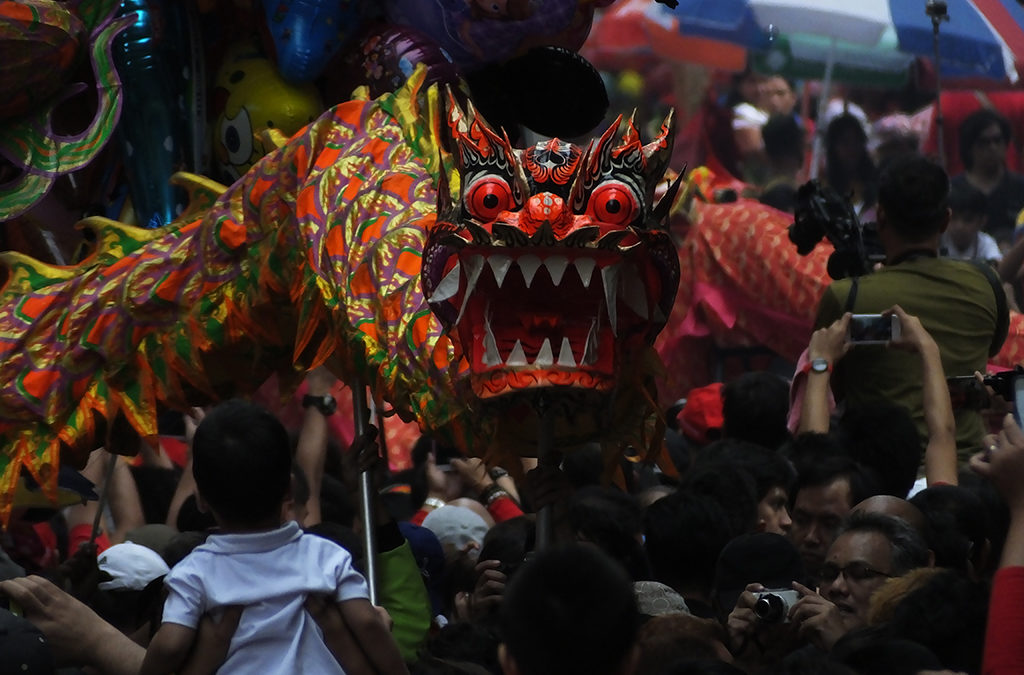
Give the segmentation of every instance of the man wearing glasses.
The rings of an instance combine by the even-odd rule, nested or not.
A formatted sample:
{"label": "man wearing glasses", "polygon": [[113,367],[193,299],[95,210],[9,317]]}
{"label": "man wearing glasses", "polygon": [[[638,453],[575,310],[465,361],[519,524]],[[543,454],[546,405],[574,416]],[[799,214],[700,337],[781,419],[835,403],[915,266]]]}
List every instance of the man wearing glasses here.
{"label": "man wearing glasses", "polygon": [[820,585],[817,592],[799,584],[793,583],[802,596],[789,612],[789,619],[798,626],[799,634],[823,650],[830,650],[837,640],[849,631],[866,626],[871,596],[887,579],[903,575],[916,568],[927,566],[929,562],[927,546],[917,531],[901,519],[877,513],[853,512],[830,547],[818,575]]}

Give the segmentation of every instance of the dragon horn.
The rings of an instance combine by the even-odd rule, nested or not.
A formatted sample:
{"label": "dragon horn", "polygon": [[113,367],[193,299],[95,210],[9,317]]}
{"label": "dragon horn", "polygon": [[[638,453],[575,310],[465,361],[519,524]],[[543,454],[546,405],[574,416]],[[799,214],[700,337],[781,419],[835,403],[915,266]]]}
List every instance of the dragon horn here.
{"label": "dragon horn", "polygon": [[665,193],[652,212],[651,221],[659,228],[666,228],[668,224],[668,219],[686,171],[685,164],[683,168],[679,173],[674,180],[671,181]]}
{"label": "dragon horn", "polygon": [[662,124],[660,134],[648,144],[644,145],[642,149],[646,165],[646,173],[650,180],[659,177],[666,171],[674,143],[675,129],[674,110],[670,110]]}

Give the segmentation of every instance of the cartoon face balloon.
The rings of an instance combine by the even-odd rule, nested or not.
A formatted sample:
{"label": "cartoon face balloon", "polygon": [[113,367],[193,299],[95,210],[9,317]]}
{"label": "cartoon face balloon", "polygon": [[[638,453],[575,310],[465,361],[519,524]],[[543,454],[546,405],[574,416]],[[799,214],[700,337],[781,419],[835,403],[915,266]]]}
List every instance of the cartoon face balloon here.
{"label": "cartoon face balloon", "polygon": [[320,115],[325,110],[317,89],[312,84],[294,85],[286,83],[268,59],[236,51],[226,58],[217,78],[213,102],[217,114],[213,129],[213,151],[216,167],[222,178],[232,182],[248,171],[254,163],[274,148],[265,147],[259,137],[260,132],[269,129],[277,129],[289,137]]}

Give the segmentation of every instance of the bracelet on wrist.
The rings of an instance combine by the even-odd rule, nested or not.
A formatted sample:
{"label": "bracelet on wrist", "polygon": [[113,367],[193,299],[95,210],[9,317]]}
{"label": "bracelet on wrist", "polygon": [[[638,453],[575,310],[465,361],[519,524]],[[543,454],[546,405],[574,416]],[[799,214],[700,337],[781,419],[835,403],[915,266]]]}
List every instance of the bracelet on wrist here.
{"label": "bracelet on wrist", "polygon": [[508,471],[501,467],[494,467],[489,470],[489,474],[492,480],[498,481],[501,478],[509,475]]}
{"label": "bracelet on wrist", "polygon": [[500,486],[496,484],[492,484],[483,490],[480,495],[479,501],[489,507],[493,502],[502,497],[508,497],[509,493]]}
{"label": "bracelet on wrist", "polygon": [[423,507],[429,507],[435,509],[440,508],[446,505],[445,501],[435,497],[428,497],[424,500]]}

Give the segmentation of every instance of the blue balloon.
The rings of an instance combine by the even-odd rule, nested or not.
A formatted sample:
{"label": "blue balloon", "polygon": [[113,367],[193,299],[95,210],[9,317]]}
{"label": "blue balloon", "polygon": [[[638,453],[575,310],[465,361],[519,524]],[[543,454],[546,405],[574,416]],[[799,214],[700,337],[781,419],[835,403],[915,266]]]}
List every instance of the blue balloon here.
{"label": "blue balloon", "polygon": [[305,83],[316,79],[323,71],[329,61],[352,36],[359,27],[362,19],[362,0],[264,0],[266,26],[272,38],[278,70],[284,79],[292,83]]}

